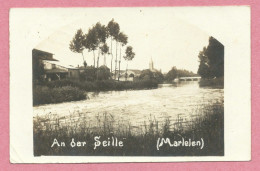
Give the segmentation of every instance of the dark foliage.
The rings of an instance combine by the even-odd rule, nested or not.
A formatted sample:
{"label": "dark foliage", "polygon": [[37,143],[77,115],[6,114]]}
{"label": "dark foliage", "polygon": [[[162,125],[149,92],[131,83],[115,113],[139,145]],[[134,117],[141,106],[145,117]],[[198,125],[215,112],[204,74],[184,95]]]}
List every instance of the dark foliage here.
{"label": "dark foliage", "polygon": [[86,99],[86,95],[85,92],[75,87],[67,86],[56,88],[50,88],[46,86],[35,86],[33,90],[33,105],[47,104],[54,103],[59,103],[69,101],[74,101]]}
{"label": "dark foliage", "polygon": [[80,73],[80,81],[91,81],[102,80],[106,80],[110,79],[111,75],[110,74],[110,69],[107,67],[103,65],[98,68],[96,68],[92,66],[87,67],[82,71]]}
{"label": "dark foliage", "polygon": [[137,89],[135,90],[144,89],[148,89],[157,88],[158,86],[158,82],[155,80],[146,80],[128,81],[120,82],[112,80],[105,80],[87,81],[66,80],[65,80],[58,80],[56,81],[46,82],[40,85],[44,85],[50,88],[60,88],[65,86],[69,86],[76,87],[80,89],[88,92],[99,91],[107,91],[118,90],[122,90]]}
{"label": "dark foliage", "polygon": [[207,79],[205,78],[200,80],[199,85],[200,87],[204,87],[219,88],[224,88],[224,77],[220,77],[218,78],[211,79]]}
{"label": "dark foliage", "polygon": [[172,81],[176,78],[178,77],[178,71],[176,67],[172,67],[172,69],[166,74],[165,79],[167,81]]}
{"label": "dark foliage", "polygon": [[103,65],[102,66],[101,65],[97,71],[98,79],[99,80],[106,80],[110,79],[111,75],[110,73],[110,69],[107,67]]}
{"label": "dark foliage", "polygon": [[206,48],[205,46],[201,52],[200,52],[198,58],[199,56],[200,66],[199,64],[198,74],[203,78],[212,78],[216,77],[216,78],[225,76],[224,75],[224,47],[219,41],[212,37],[210,37],[209,40],[209,44]]}
{"label": "dark foliage", "polygon": [[178,69],[174,66],[175,67],[171,67],[173,68],[167,73],[165,77],[165,81],[169,81],[170,82],[174,80],[175,78],[180,77],[193,77],[198,75],[190,71],[183,69]]}
{"label": "dark foliage", "polygon": [[162,73],[158,71],[153,72],[148,69],[141,71],[141,73],[139,77],[137,78],[140,80],[154,80],[158,82],[158,83],[162,83],[164,79],[164,77]]}

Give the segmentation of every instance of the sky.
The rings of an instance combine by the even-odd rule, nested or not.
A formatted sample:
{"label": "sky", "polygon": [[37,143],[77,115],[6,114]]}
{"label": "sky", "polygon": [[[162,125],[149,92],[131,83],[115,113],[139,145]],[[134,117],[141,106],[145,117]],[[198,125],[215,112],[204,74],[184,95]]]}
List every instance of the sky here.
{"label": "sky", "polygon": [[[62,65],[71,65],[75,66],[84,64],[81,54],[70,51],[69,44],[78,29],[82,29],[85,34],[88,30],[90,28],[98,22],[105,25],[113,18],[120,26],[120,31],[124,32],[128,37],[128,43],[122,50],[122,56],[124,55],[125,47],[128,45],[132,46],[135,53],[136,54],[133,60],[128,63],[128,69],[149,69],[149,61],[152,59],[154,63],[154,68],[159,70],[161,69],[163,73],[167,73],[174,65],[179,69],[186,69],[196,73],[199,65],[198,58],[199,51],[203,50],[203,47],[208,45],[209,35],[191,22],[182,18],[183,13],[173,8],[109,8],[103,8],[89,9],[80,8],[69,13],[64,10],[55,13],[53,10],[45,14],[44,18],[40,18],[39,20],[50,20],[50,22],[42,22],[38,28],[38,32],[49,30],[49,35],[44,40],[39,42],[35,48],[49,52],[54,53],[54,58],[59,60]],[[93,65],[93,54],[85,49],[84,54],[85,58],[88,65]],[[107,56],[106,59],[107,66],[110,67],[111,56]],[[126,62],[122,57],[121,68],[126,69]],[[104,64],[104,59],[102,55],[100,58],[100,65]],[[114,60],[115,58],[115,44],[113,44],[113,48]],[[111,40],[107,40],[109,45]]]}

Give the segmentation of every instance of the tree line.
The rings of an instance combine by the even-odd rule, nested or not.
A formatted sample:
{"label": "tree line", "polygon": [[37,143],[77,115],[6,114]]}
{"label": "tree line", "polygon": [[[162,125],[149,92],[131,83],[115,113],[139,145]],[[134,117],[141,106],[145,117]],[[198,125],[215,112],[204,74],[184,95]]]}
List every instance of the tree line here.
{"label": "tree line", "polygon": [[[130,61],[134,58],[135,54],[132,46],[127,46],[125,49],[125,53],[123,56],[122,49],[128,44],[128,37],[125,33],[120,30],[119,24],[112,19],[106,26],[98,22],[90,28],[87,33],[83,33],[82,29],[78,29],[70,43],[69,47],[72,52],[79,53],[82,55],[83,60],[83,64],[86,69],[87,65],[83,51],[86,50],[93,53],[93,68],[99,68],[100,61],[100,57],[103,56],[104,62],[105,67],[106,65],[106,57],[107,55],[111,56],[110,70],[111,74],[113,70],[113,61],[115,57],[115,61],[114,76],[116,80],[117,72],[117,66],[118,68],[118,79],[119,81],[120,74],[121,60],[122,56],[127,62],[128,67],[128,61]],[[97,80],[98,78],[98,71],[97,73]],[[116,45],[113,47],[113,43]],[[115,48],[114,52],[112,48]],[[127,72],[127,66],[126,69]],[[97,57],[96,55],[97,52]],[[115,50],[115,54],[114,53]]]}
{"label": "tree line", "polygon": [[166,74],[164,79],[166,80],[164,81],[170,81],[170,82],[174,80],[175,78],[184,77],[190,77],[197,76],[197,74],[196,74],[191,71],[190,71],[183,69],[178,69],[174,66],[175,67],[171,67],[173,68]]}
{"label": "tree line", "polygon": [[198,71],[197,73],[203,78],[208,78],[206,79],[215,78],[219,78],[224,76],[224,47],[219,41],[212,37],[209,38],[209,43],[207,47],[204,47],[202,51],[200,51],[198,56],[200,64],[199,65]]}

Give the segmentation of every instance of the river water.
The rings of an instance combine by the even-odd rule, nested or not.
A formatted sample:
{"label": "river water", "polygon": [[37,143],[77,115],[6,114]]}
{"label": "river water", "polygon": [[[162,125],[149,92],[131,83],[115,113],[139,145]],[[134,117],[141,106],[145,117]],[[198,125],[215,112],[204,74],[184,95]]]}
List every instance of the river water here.
{"label": "river water", "polygon": [[200,88],[197,81],[188,81],[186,82],[182,82],[178,84],[160,84],[158,89],[140,90],[113,91],[94,93],[95,92],[88,93],[89,99],[80,101],[56,104],[52,104],[37,106],[33,108],[34,112],[34,117],[44,117],[47,115],[51,115],[61,117],[72,115],[76,113],[83,113],[91,120],[97,116],[106,113],[112,116],[115,121],[122,122],[126,121],[135,128],[146,123],[150,120],[163,121],[168,118],[171,121],[176,121],[177,117],[181,116],[188,119],[191,116],[204,105],[213,104],[217,102],[223,103],[224,99],[224,89]]}

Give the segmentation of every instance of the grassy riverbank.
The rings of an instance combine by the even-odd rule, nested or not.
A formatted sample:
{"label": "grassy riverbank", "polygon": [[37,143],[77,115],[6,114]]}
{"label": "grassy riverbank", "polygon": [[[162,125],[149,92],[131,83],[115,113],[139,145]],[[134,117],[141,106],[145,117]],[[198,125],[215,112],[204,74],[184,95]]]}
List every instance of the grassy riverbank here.
{"label": "grassy riverbank", "polygon": [[112,80],[94,81],[93,82],[87,81],[65,80],[56,81],[46,82],[34,86],[33,95],[33,104],[36,105],[44,104],[57,103],[69,101],[74,101],[86,99],[86,92],[101,91],[115,91],[128,90],[132,89],[133,90],[150,89],[158,87],[158,82],[154,80],[142,80],[132,81],[120,82]]}
{"label": "grassy riverbank", "polygon": [[33,90],[33,105],[47,104],[65,102],[70,101],[74,101],[86,99],[86,95],[85,91],[81,90],[80,89],[75,87],[67,86],[56,88],[50,88],[46,86],[35,86]]}
{"label": "grassy riverbank", "polygon": [[201,79],[199,83],[200,87],[205,87],[220,88],[224,88],[224,77],[219,77],[221,78],[209,79]]}
{"label": "grassy riverbank", "polygon": [[56,88],[60,87],[69,86],[76,87],[80,89],[88,92],[99,91],[105,91],[124,90],[132,89],[136,90],[141,89],[146,89],[157,88],[158,86],[158,82],[154,80],[147,80],[127,81],[118,81],[110,80],[92,81],[94,82],[87,81],[67,80],[59,80],[61,81],[56,81],[46,82],[42,85],[44,85],[51,88]]}
{"label": "grassy riverbank", "polygon": [[[189,122],[181,120],[174,122],[166,119],[162,123],[151,117],[149,123],[137,127],[133,126],[128,122],[116,120],[112,114],[106,113],[95,116],[94,120],[90,120],[87,113],[81,113],[73,114],[67,117],[58,118],[58,116],[34,117],[34,155],[38,156],[43,155],[72,155],[109,156],[107,155],[116,156],[224,156],[224,108],[223,103],[216,103],[218,104],[206,105],[200,107],[190,115],[194,116]],[[163,144],[158,151],[157,145],[158,138],[169,138],[173,144],[174,141],[182,141],[182,137],[186,140],[190,139],[197,141],[203,139],[204,145],[202,149],[199,147],[189,147],[185,146],[171,147],[167,144]],[[115,146],[106,146],[100,145],[95,148],[95,143],[99,143],[93,139],[97,136],[100,136],[99,142],[111,140],[117,138],[117,141],[123,141],[123,147]],[[74,142],[85,142],[84,146],[80,143],[72,148],[71,143],[73,137]],[[55,138],[59,143],[64,142],[65,146],[59,146],[56,144],[52,147]]]}

